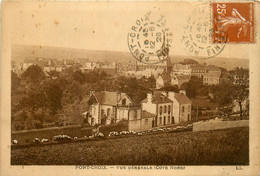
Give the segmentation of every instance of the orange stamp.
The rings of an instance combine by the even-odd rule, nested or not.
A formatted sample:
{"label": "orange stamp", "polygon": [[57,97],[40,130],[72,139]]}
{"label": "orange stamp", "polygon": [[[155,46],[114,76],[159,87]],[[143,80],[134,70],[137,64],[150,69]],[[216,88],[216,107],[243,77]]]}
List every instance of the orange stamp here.
{"label": "orange stamp", "polygon": [[214,2],[213,4],[212,2],[213,22],[213,27],[214,31],[213,38],[213,42],[216,43],[220,42],[224,39],[222,38],[227,38],[227,43],[253,43],[255,42],[254,29],[254,7],[252,2],[246,3],[247,2],[233,3],[226,3],[222,2],[220,3]]}

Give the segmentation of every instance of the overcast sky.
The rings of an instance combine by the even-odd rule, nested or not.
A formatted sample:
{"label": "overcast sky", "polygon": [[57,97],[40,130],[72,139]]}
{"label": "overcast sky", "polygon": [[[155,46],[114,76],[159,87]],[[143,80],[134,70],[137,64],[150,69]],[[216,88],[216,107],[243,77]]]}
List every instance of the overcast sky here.
{"label": "overcast sky", "polygon": [[[10,17],[6,30],[11,30],[11,44],[18,44],[52,46],[77,48],[95,50],[102,50],[129,51],[127,43],[127,35],[137,19],[143,17],[150,10],[152,14],[151,19],[158,20],[160,14],[165,15],[166,25],[172,33],[172,46],[170,50],[170,55],[188,55],[181,42],[181,38],[183,34],[183,28],[187,23],[188,18],[196,4],[188,2],[183,3],[175,2],[170,3],[164,2],[145,3],[143,2],[136,3],[130,2],[107,2],[97,3],[93,2],[89,3],[64,3],[60,2],[52,3],[48,3],[44,2],[40,3],[15,3],[9,3],[7,9],[10,11],[5,15]],[[228,44],[219,56],[222,57],[248,58],[248,45],[244,44],[236,45],[232,44]]]}

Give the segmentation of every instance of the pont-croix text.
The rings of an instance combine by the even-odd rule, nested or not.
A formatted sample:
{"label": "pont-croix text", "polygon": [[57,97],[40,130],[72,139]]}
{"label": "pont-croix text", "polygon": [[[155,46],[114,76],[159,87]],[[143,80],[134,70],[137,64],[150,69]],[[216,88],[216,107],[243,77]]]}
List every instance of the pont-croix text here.
{"label": "pont-croix text", "polygon": [[93,166],[81,165],[77,165],[76,164],[75,169],[79,169],[96,170],[103,170],[110,169],[127,170],[185,170],[185,166]]}

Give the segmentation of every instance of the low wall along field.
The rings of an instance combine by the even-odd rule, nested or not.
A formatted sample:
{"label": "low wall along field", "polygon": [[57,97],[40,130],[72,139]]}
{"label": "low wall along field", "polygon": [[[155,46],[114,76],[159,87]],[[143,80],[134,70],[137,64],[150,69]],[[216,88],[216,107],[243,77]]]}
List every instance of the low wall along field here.
{"label": "low wall along field", "polygon": [[74,125],[76,126],[62,127],[57,127],[40,129],[30,130],[18,131],[12,132],[11,139],[12,141],[16,139],[17,141],[18,139],[19,144],[30,144],[34,138],[38,138],[41,140],[42,138],[46,138],[50,140],[54,139],[53,138],[53,136],[65,134],[71,137],[81,137],[88,136],[92,134],[92,128],[81,128],[81,126],[79,125]]}
{"label": "low wall along field", "polygon": [[210,121],[204,122],[199,122],[193,123],[193,131],[207,131],[212,130],[225,129],[239,127],[248,127],[249,125],[249,120],[245,120],[229,121],[211,120]]}

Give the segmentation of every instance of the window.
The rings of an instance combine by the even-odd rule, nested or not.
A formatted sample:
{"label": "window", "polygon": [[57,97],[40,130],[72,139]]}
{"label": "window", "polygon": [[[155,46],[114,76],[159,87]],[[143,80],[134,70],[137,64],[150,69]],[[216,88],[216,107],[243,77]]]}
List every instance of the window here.
{"label": "window", "polygon": [[168,116],[168,124],[170,124],[170,116]]}
{"label": "window", "polygon": [[190,114],[188,114],[188,121],[192,120],[190,118]]}
{"label": "window", "polygon": [[165,104],[164,109],[164,113],[168,112],[167,111],[167,106]]}
{"label": "window", "polygon": [[182,106],[182,113],[184,113],[185,108],[186,107]]}
{"label": "window", "polygon": [[159,109],[160,115],[162,114],[162,107],[161,105]]}
{"label": "window", "polygon": [[122,99],[122,105],[126,105],[126,99],[124,99],[126,98]]}
{"label": "window", "polygon": [[171,110],[171,106],[169,104],[168,106],[168,114],[170,114]]}
{"label": "window", "polygon": [[145,125],[149,124],[148,123],[148,119],[145,119]]}
{"label": "window", "polygon": [[91,118],[91,125],[94,125],[94,118]]}
{"label": "window", "polygon": [[174,117],[172,117],[172,124],[174,124]]}
{"label": "window", "polygon": [[107,110],[107,116],[110,116],[111,114],[111,109],[109,107]]}
{"label": "window", "polygon": [[164,116],[164,121],[163,123],[165,126],[166,122],[166,116]]}
{"label": "window", "polygon": [[160,124],[162,124],[162,117],[160,117]]}

